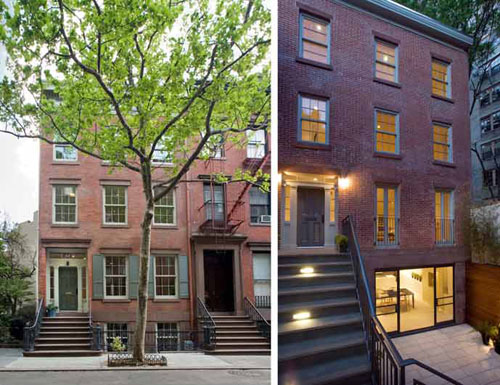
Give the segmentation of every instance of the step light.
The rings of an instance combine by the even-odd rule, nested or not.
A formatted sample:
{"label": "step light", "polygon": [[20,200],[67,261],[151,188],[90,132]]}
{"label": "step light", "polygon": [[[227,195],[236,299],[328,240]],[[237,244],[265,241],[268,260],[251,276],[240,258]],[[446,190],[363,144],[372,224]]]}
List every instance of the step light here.
{"label": "step light", "polygon": [[298,312],[293,315],[293,319],[296,320],[302,320],[309,319],[310,317],[310,313],[308,312]]}
{"label": "step light", "polygon": [[304,267],[300,269],[300,273],[303,274],[310,274],[314,273],[314,268],[309,266],[305,267]]}

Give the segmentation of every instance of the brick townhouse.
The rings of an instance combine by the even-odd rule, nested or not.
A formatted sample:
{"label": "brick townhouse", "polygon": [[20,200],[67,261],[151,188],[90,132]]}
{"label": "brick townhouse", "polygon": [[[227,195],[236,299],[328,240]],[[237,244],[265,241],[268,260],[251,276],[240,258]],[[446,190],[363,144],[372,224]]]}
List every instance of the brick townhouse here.
{"label": "brick townhouse", "polygon": [[[216,184],[210,176],[216,172],[231,176],[237,168],[269,170],[269,158],[266,135],[263,131],[249,137],[246,149],[222,144],[214,150],[210,160],[197,162],[178,186],[155,206],[149,281],[148,331],[178,332],[197,329],[197,299],[203,303],[211,314],[243,316],[245,296],[269,316],[270,280],[270,197],[257,188],[241,183]],[[126,169],[115,169],[111,174],[109,164],[76,152],[71,147],[41,143],[40,168],[39,296],[58,307],[59,315],[79,313],[91,314],[92,322],[102,326],[107,336],[124,335],[134,330],[138,280],[141,221],[145,206],[140,175]],[[155,179],[160,180],[165,168],[170,166],[164,150],[155,154]]]}
{"label": "brick townhouse", "polygon": [[465,205],[470,198],[470,140],[468,110],[468,48],[472,40],[461,33],[392,1],[281,0],[279,4],[278,72],[279,90],[278,156],[280,179],[280,255],[322,253],[335,249],[335,236],[341,232],[341,221],[349,215],[354,223],[379,318],[388,332],[401,333],[465,321],[465,262],[467,258],[462,227]]}

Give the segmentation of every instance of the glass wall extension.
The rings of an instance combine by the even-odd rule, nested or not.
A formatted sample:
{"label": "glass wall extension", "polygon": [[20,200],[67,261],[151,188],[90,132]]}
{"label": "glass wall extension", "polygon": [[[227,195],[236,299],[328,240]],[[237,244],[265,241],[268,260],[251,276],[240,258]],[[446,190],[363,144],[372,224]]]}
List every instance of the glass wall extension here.
{"label": "glass wall extension", "polygon": [[438,324],[454,320],[454,298],[453,275],[453,265],[443,267],[431,267],[408,269],[395,269],[391,271],[382,271],[376,272],[376,308],[378,317],[387,332],[405,332],[432,327]]}

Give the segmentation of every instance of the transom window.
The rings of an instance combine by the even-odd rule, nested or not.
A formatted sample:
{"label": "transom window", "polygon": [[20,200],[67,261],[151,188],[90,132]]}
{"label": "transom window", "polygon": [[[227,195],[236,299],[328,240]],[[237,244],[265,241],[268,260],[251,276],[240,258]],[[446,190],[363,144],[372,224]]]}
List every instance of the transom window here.
{"label": "transom window", "polygon": [[433,148],[434,156],[434,160],[442,161],[447,162],[452,162],[452,157],[451,134],[451,127],[445,125],[434,123],[433,128],[434,134],[433,132],[434,143]]}
{"label": "transom window", "polygon": [[54,155],[53,159],[56,161],[76,161],[77,159],[77,151],[74,147],[70,145],[60,144],[55,144],[54,147]]}
{"label": "transom window", "polygon": [[376,39],[375,41],[376,47],[375,70],[375,76],[380,79],[396,82],[398,81],[398,68],[397,70],[398,63],[397,46],[393,44],[383,41]]}
{"label": "transom window", "polygon": [[53,195],[53,200],[54,204],[53,209],[53,223],[66,224],[73,224],[77,222],[77,207],[76,186],[62,185],[58,185],[53,187],[54,194]]}
{"label": "transom window", "polygon": [[176,212],[175,201],[174,188],[169,193],[162,197],[159,201],[155,203],[154,208],[154,224],[167,225],[176,225]]}
{"label": "transom window", "polygon": [[254,224],[270,224],[271,204],[271,197],[269,192],[262,192],[259,187],[254,186],[249,190],[250,202],[250,207],[251,223]]}
{"label": "transom window", "polygon": [[112,351],[112,345],[114,338],[118,337],[122,344],[124,344],[126,350],[128,350],[128,328],[126,323],[106,323],[106,339],[108,351]]}
{"label": "transom window", "polygon": [[375,112],[376,150],[378,152],[383,152],[397,154],[399,153],[399,115],[396,113],[380,110],[376,110]]}
{"label": "transom window", "polygon": [[105,256],[105,293],[106,297],[125,298],[127,297],[127,257],[123,256]]}
{"label": "transom window", "polygon": [[301,32],[300,57],[325,64],[330,64],[330,25],[327,21],[304,14],[300,14],[300,34]]}
{"label": "transom window", "polygon": [[103,186],[104,204],[104,224],[127,224],[127,188],[124,186]]}
{"label": "transom window", "polygon": [[432,93],[435,95],[445,97],[451,97],[450,69],[450,64],[434,59],[432,61]]}
{"label": "transom window", "polygon": [[259,130],[257,131],[247,131],[247,136],[248,140],[247,145],[247,158],[263,158],[266,153],[266,130]]}
{"label": "transom window", "polygon": [[399,241],[399,228],[398,205],[398,195],[396,186],[378,186],[376,189],[376,216],[375,220],[376,228],[376,245],[397,245]]}
{"label": "transom window", "polygon": [[435,211],[436,221],[435,228],[436,244],[453,244],[454,240],[454,229],[453,196],[453,191],[435,191]]}
{"label": "transom window", "polygon": [[155,256],[155,297],[177,297],[177,256]]}
{"label": "transom window", "polygon": [[175,351],[179,350],[179,332],[177,323],[157,323],[157,348],[158,352],[167,351]]}
{"label": "transom window", "polygon": [[300,114],[299,135],[300,141],[322,144],[328,144],[328,116],[327,112],[329,103],[325,100],[302,96],[299,96],[299,108]]}

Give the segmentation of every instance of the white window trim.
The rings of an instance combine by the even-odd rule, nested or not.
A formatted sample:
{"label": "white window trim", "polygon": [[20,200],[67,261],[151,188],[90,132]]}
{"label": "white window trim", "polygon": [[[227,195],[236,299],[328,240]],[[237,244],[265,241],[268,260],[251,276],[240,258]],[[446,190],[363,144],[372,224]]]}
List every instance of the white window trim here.
{"label": "white window trim", "polygon": [[[439,162],[453,163],[453,132],[452,125],[450,125],[443,123],[436,122],[432,122],[433,128],[433,160]],[[434,145],[437,143],[443,144],[445,143],[436,142],[434,139],[434,126],[438,126],[443,127],[448,129],[448,147],[449,149],[448,160],[444,161],[439,159],[435,159],[434,156]]]}
{"label": "white window trim", "polygon": [[[160,160],[157,158],[155,158],[155,153],[158,152],[165,152],[169,153],[169,151],[165,150],[165,147],[160,145],[160,146],[156,148],[152,155],[151,160],[152,164],[155,166],[172,166],[174,165],[173,161],[169,162],[167,162]],[[172,158],[173,160],[173,156],[171,153]]]}
{"label": "white window trim", "polygon": [[[154,272],[154,298],[157,299],[178,299],[179,297],[179,282],[178,261],[178,255],[157,255],[159,256],[154,256],[155,259],[153,268],[155,269]],[[156,269],[157,264],[156,263],[156,258],[158,257],[174,257],[175,269],[175,288],[176,294],[173,296],[167,296],[157,295],[156,278],[157,278]],[[163,275],[159,277],[172,277],[170,276],[165,276]]]}
{"label": "white window trim", "polygon": [[[130,259],[126,256],[118,255],[105,255],[103,259],[103,275],[104,277],[103,282],[104,286],[103,289],[104,299],[128,299],[129,297],[129,266],[128,259]],[[126,281],[125,285],[126,289],[126,293],[125,296],[115,296],[107,295],[106,290],[106,278],[108,277],[106,273],[106,258],[108,258],[109,257],[121,257],[125,259],[125,273]],[[118,277],[113,275],[109,277]],[[119,322],[110,322],[113,323],[121,323]],[[122,322],[125,323],[127,322]]]}
{"label": "white window trim", "polygon": [[58,162],[77,162],[78,160],[78,151],[75,149],[76,158],[74,159],[57,159],[56,156],[56,147],[59,146],[70,146],[71,148],[71,145],[62,145],[54,144],[53,147],[53,161]]}
{"label": "white window trim", "polygon": [[[155,347],[157,352],[160,353],[160,350],[158,348],[158,324],[162,323],[166,324],[164,323],[176,324],[177,332],[180,333],[179,323],[177,322],[156,322],[155,325],[156,338],[155,339]],[[177,343],[178,351],[180,351],[182,350],[180,344],[180,334],[178,334],[177,339]],[[162,353],[163,351],[163,350],[161,351]]]}
{"label": "white window trim", "polygon": [[[103,224],[110,225],[128,225],[128,190],[127,186],[104,185],[103,185],[102,188],[102,218]],[[106,187],[123,187],[125,190],[125,222],[107,222],[106,219],[106,202],[105,191]],[[111,205],[111,204],[107,206],[116,206],[120,207],[123,205]]]}
{"label": "white window trim", "polygon": [[[374,113],[374,125],[375,147],[375,152],[385,154],[400,155],[400,113],[392,111],[379,108],[375,108]],[[396,130],[395,134],[393,133],[387,132],[377,128],[377,116],[378,112],[389,114],[395,116]],[[377,133],[379,132],[390,135],[396,136],[395,147],[395,152],[381,151],[377,150]]]}
{"label": "white window trim", "polygon": [[[266,131],[264,130],[258,130],[264,132],[264,136],[263,141],[257,141],[255,140],[255,136],[258,131],[247,131],[247,144],[246,148],[247,152],[247,158],[252,159],[261,159],[265,157],[266,153]],[[261,146],[263,150],[263,155],[261,156],[250,156],[253,155],[258,154],[258,150]],[[253,154],[250,154],[250,148],[254,149],[252,150]]]}
{"label": "white window trim", "polygon": [[[68,184],[69,185],[53,185],[52,188],[52,224],[57,224],[66,225],[77,224],[78,222],[78,201],[77,186]],[[73,222],[60,222],[56,221],[56,188],[58,187],[74,187],[75,191],[75,221]],[[59,204],[62,205],[70,205],[68,204]]]}
{"label": "white window trim", "polygon": [[[155,219],[155,215],[154,215],[153,216],[153,223],[155,226],[166,227],[176,227],[177,225],[177,210],[176,187],[171,190],[173,197],[173,210],[174,208],[173,215],[173,223],[157,223]],[[168,206],[159,206],[162,207],[170,207]],[[154,211],[153,210],[153,215],[154,213]]]}

